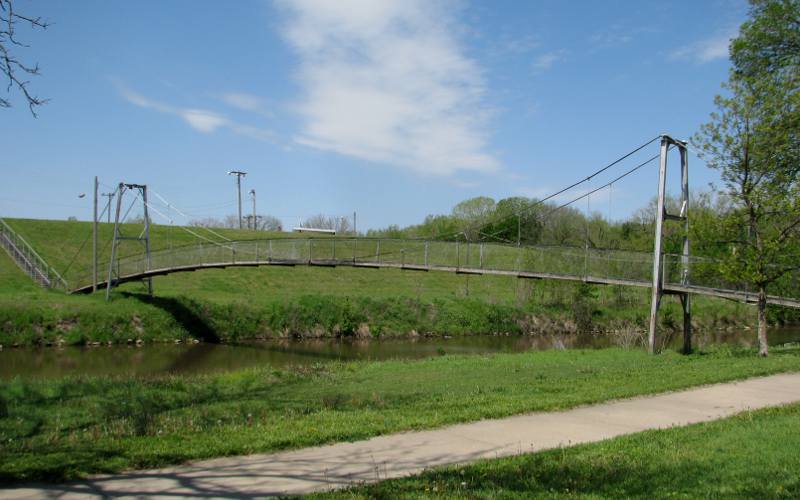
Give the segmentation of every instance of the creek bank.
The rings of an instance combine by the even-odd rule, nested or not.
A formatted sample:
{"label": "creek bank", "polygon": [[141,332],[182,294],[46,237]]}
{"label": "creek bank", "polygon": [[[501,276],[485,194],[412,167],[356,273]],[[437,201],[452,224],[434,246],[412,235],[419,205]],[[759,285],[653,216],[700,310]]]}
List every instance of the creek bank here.
{"label": "creek bank", "polygon": [[[63,303],[0,301],[0,346],[49,345],[88,345],[152,342],[232,342],[265,339],[353,338],[357,339],[479,335],[529,335],[591,333],[616,335],[624,346],[642,343],[648,313],[640,306],[619,307],[589,302],[555,305],[528,304],[517,306],[456,297],[429,301],[408,298],[388,299],[310,295],[258,303],[242,302],[220,303],[183,297],[148,297],[138,294],[126,294],[107,303],[85,297],[70,297]],[[695,308],[693,323],[695,330],[742,329],[753,323],[752,307],[729,307],[723,310],[708,306]],[[667,334],[680,331],[676,308],[667,303],[660,314],[660,328]]]}

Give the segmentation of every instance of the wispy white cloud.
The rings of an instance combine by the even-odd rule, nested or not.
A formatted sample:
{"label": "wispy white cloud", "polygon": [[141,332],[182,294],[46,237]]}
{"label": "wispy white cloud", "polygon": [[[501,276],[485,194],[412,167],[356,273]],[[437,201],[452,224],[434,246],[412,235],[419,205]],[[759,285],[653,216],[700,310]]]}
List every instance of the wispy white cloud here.
{"label": "wispy white cloud", "polygon": [[538,71],[544,71],[548,70],[557,62],[565,58],[567,51],[563,49],[552,51],[540,55],[533,60],[533,68]]}
{"label": "wispy white cloud", "polygon": [[221,100],[230,106],[241,110],[259,113],[263,113],[265,107],[264,100],[259,97],[250,94],[238,92],[230,92],[220,96]]}
{"label": "wispy white cloud", "polygon": [[699,64],[707,63],[715,60],[728,58],[729,52],[729,46],[731,39],[737,35],[736,30],[731,30],[718,34],[712,37],[694,42],[674,50],[669,55],[670,59],[675,60],[689,60]]}
{"label": "wispy white cloud", "polygon": [[466,56],[455,34],[457,24],[448,2],[426,0],[375,1],[371,0],[278,0],[287,15],[283,36],[299,56],[298,79],[304,93],[296,109],[306,122],[296,140],[300,144],[362,159],[406,168],[425,174],[449,175],[461,171],[493,172],[499,168],[499,162],[486,151],[488,110],[482,101],[485,91],[485,82],[478,64]]}
{"label": "wispy white cloud", "polygon": [[177,107],[160,102],[147,97],[129,88],[115,79],[114,83],[121,96],[127,101],[139,107],[154,110],[161,113],[177,116],[192,128],[202,133],[212,133],[222,128],[226,128],[237,134],[259,140],[273,141],[275,137],[274,133],[269,130],[239,123],[215,112],[205,109]]}
{"label": "wispy white cloud", "polygon": [[193,128],[201,132],[208,133],[212,132],[222,126],[227,126],[231,124],[227,119],[210,111],[199,109],[177,109],[176,113],[180,116]]}

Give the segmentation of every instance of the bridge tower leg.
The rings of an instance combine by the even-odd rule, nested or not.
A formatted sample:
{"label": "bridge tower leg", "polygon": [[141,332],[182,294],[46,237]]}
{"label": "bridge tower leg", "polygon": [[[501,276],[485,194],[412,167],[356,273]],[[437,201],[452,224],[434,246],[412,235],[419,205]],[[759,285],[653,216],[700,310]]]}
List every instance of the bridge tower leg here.
{"label": "bridge tower leg", "polygon": [[[688,285],[689,263],[689,220],[688,215],[689,199],[688,176],[688,154],[685,142],[674,139],[667,135],[662,135],[660,157],[659,179],[655,226],[651,306],[648,340],[648,349],[650,353],[657,353],[660,349],[657,336],[657,326],[658,312],[662,298],[665,293],[664,282],[666,276],[663,249],[663,223],[668,220],[675,220],[683,223],[683,241],[681,257],[681,284]],[[667,164],[668,151],[673,147],[678,148],[681,164],[681,188],[680,211],[678,215],[668,213],[665,204]],[[688,292],[678,292],[683,311],[683,351],[687,353],[691,352],[691,301]]]}
{"label": "bridge tower leg", "polygon": [[[118,281],[121,276],[119,266],[118,249],[121,241],[128,240],[132,240],[144,243],[145,259],[144,263],[145,265],[144,271],[151,270],[150,224],[148,207],[147,186],[138,184],[128,184],[120,182],[118,186],[117,195],[117,200],[111,254],[106,284],[106,301],[109,301],[111,289],[114,285],[115,274]],[[120,214],[122,207],[122,202],[123,196],[126,190],[137,190],[142,199],[143,209],[144,227],[141,233],[137,236],[124,236],[120,227],[124,220],[120,220]],[[149,295],[152,296],[153,292],[152,283],[152,278],[148,277],[143,280],[146,283]]]}

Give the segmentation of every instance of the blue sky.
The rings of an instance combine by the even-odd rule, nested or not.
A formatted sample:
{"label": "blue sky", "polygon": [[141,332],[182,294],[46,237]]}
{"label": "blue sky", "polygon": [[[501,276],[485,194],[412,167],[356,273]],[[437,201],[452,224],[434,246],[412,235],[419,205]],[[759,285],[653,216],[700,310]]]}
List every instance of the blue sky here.
{"label": "blue sky", "polygon": [[[429,213],[447,213],[456,202],[474,196],[544,196],[663,132],[686,139],[707,119],[728,72],[727,43],[747,15],[744,1],[665,2],[661,1],[496,1],[404,0],[396,2],[333,0],[123,2],[119,1],[39,2],[17,0],[16,9],[48,19],[54,24],[44,32],[19,31],[31,48],[18,48],[18,56],[41,66],[42,75],[31,80],[34,93],[51,99],[35,120],[15,95],[15,108],[0,110],[0,136],[3,144],[0,216],[90,219],[92,176],[99,175],[104,192],[120,181],[144,183],[175,206],[195,217],[235,214],[235,181],[225,173],[233,168],[248,171],[242,191],[257,190],[259,212],[279,216],[288,228],[309,214],[359,214],[359,229],[420,222]],[[656,168],[648,168],[616,185],[611,192],[593,196],[591,208],[621,219],[655,194]],[[716,177],[692,154],[690,183],[701,189]],[[657,153],[653,144],[640,158]]]}

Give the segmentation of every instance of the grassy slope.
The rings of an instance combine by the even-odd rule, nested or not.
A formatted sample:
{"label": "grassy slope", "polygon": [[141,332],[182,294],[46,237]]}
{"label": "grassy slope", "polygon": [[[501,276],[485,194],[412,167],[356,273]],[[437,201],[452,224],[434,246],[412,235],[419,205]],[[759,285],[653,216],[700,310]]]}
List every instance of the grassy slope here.
{"label": "grassy slope", "polygon": [[[4,219],[6,223],[32,245],[43,258],[69,281],[71,277],[85,274],[91,270],[92,257],[91,248],[92,222],[25,219]],[[200,240],[181,228],[154,224],[151,228],[151,249],[155,251],[167,248],[195,244]],[[98,260],[102,267],[108,263],[110,256],[110,244],[113,234],[113,224],[101,223],[98,229]],[[215,232],[227,238],[241,240],[259,238],[291,237],[293,233],[274,233],[224,229],[214,229]],[[140,253],[142,249],[141,244],[134,242],[124,242],[120,247],[120,257]],[[122,224],[121,231],[125,236],[139,236],[143,226],[139,224]],[[196,228],[188,228],[193,232],[216,241],[223,241],[204,229]]]}
{"label": "grassy slope", "polygon": [[671,429],[646,432],[596,443],[503,459],[482,461],[472,465],[437,469],[409,478],[387,481],[346,491],[312,496],[321,498],[577,498],[799,498],[800,492],[800,404],[745,413],[718,421]]}
{"label": "grassy slope", "polygon": [[[69,297],[24,286],[19,278],[0,281],[0,344],[56,341],[59,337],[72,344],[90,340],[124,341],[129,338],[186,338],[196,330],[210,329],[215,336],[232,339],[248,336],[269,336],[285,332],[307,334],[321,329],[330,332],[343,329],[341,317],[346,315],[350,335],[359,323],[370,324],[372,334],[405,334],[412,330],[440,333],[491,333],[497,331],[528,332],[533,316],[557,318],[557,323],[574,322],[583,313],[599,328],[617,328],[623,324],[643,326],[650,303],[647,290],[617,287],[594,287],[584,299],[589,304],[588,313],[575,304],[580,285],[492,276],[481,277],[438,272],[425,273],[395,270],[263,267],[259,268],[235,268],[176,274],[153,279],[159,303],[149,304],[133,296],[117,295],[111,304],[105,304],[101,296]],[[91,223],[10,219],[6,221],[33,245],[57,270],[64,271],[78,254],[66,274],[83,273],[90,267],[90,247],[80,247],[91,233]],[[694,303],[696,321],[709,327],[752,321],[752,308],[728,301],[697,297]],[[193,243],[197,239],[179,228],[153,226],[154,249]],[[679,307],[667,299],[663,317],[665,326],[678,325]],[[250,231],[218,230],[229,239],[247,239],[258,234]],[[0,273],[13,273],[13,263],[4,255],[0,255]],[[120,289],[134,294],[143,292],[142,284],[130,283]],[[101,224],[101,242],[111,237],[111,225]],[[108,249],[101,244],[101,263]],[[125,251],[133,251],[136,245],[126,244]],[[326,310],[327,319],[314,314]],[[545,321],[540,328],[554,328]],[[138,227],[125,228],[129,234]]]}
{"label": "grassy slope", "polygon": [[0,383],[0,480],[13,481],[36,479],[55,481],[90,473],[156,466],[198,458],[259,452],[356,439],[402,430],[428,428],[463,421],[500,417],[528,411],[551,410],[606,400],[746,377],[800,369],[800,350],[783,348],[767,359],[756,358],[753,352],[728,350],[685,356],[669,353],[654,358],[641,352],[612,349],[593,351],[555,351],[485,356],[446,356],[427,360],[333,364],[288,371],[250,370],[211,376],[136,378],[74,378],[46,381],[14,381]]}

